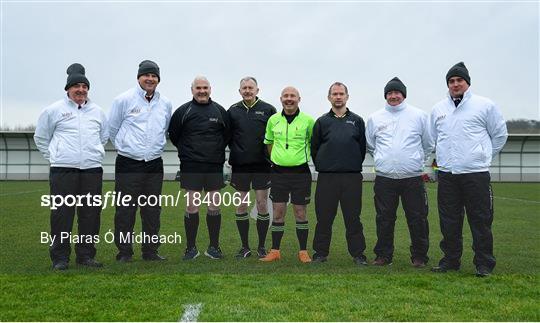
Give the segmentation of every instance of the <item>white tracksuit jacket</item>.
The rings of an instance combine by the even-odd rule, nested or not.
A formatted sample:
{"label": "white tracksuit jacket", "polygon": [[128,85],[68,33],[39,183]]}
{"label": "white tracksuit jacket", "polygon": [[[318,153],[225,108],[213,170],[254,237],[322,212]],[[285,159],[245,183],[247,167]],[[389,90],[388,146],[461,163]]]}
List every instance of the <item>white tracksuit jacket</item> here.
{"label": "white tracksuit jacket", "polygon": [[101,167],[105,153],[104,146],[108,139],[108,125],[106,117],[103,111],[100,107],[89,100],[78,109],[78,104],[67,97],[45,108],[39,117],[34,136],[34,140],[39,151],[50,163],[52,167],[65,167],[83,169]]}
{"label": "white tracksuit jacket", "polygon": [[460,103],[456,108],[450,95],[434,105],[430,118],[430,131],[435,144],[437,165],[441,171],[450,172],[454,174],[462,174],[488,171],[493,157],[501,150],[506,142],[508,135],[505,121],[498,107],[489,99],[473,94],[469,87]]}
{"label": "white tracksuit jacket", "polygon": [[149,103],[145,97],[146,92],[138,85],[137,86],[121,94],[114,99],[109,116],[109,136],[111,141],[117,150],[119,155],[136,160],[150,161],[159,158],[163,152],[166,142],[166,136],[172,112],[172,105],[169,100],[156,91],[151,101]]}
{"label": "white tracksuit jacket", "polygon": [[366,129],[367,150],[374,158],[376,175],[394,179],[401,179],[419,176],[423,173],[424,165],[431,153],[432,147],[428,126],[428,117],[427,113],[403,101],[399,106],[391,106],[386,104],[385,108],[377,111],[368,118]]}

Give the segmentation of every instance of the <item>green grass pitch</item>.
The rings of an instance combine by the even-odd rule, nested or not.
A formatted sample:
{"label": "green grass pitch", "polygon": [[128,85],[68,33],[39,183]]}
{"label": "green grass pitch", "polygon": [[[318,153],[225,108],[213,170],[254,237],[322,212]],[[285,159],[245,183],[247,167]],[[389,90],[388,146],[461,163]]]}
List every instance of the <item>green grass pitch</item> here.
{"label": "green grass pitch", "polygon": [[[221,245],[226,258],[218,262],[202,256],[191,262],[181,261],[185,244],[163,244],[159,252],[168,258],[167,262],[155,263],[143,262],[140,258],[140,245],[135,246],[134,262],[120,265],[113,260],[117,250],[114,245],[101,241],[96,258],[106,265],[99,270],[76,267],[72,253],[69,271],[59,273],[51,271],[47,245],[40,244],[40,231],[49,231],[49,210],[40,206],[40,195],[48,193],[48,182],[0,182],[1,227],[0,244],[0,321],[179,321],[186,304],[203,304],[198,320],[204,321],[469,321],[540,321],[539,255],[540,205],[540,184],[497,183],[493,185],[495,197],[495,218],[493,227],[497,265],[492,276],[485,279],[475,278],[472,262],[471,236],[466,222],[464,228],[464,251],[461,270],[457,273],[433,274],[428,268],[416,269],[411,267],[408,252],[410,243],[403,212],[399,211],[396,227],[394,264],[388,267],[355,267],[346,250],[343,222],[339,213],[334,225],[334,232],[329,261],[321,265],[301,264],[296,257],[298,247],[291,210],[287,214],[281,261],[276,263],[261,263],[254,257],[238,261],[233,257],[240,245],[232,207],[222,208]],[[376,241],[372,183],[366,181],[364,185],[362,218],[367,245],[366,254],[371,261],[374,257],[372,250]],[[430,265],[436,264],[441,255],[438,245],[441,236],[436,205],[436,184],[428,184],[430,208]],[[162,208],[161,234],[179,233],[184,237],[183,218],[184,206]],[[101,236],[113,227],[113,209],[109,208],[102,213]],[[208,240],[203,209],[198,238],[198,249],[205,250]],[[313,203],[307,208],[310,224],[309,249],[313,237],[315,218]],[[179,183],[165,182],[163,194],[176,194]],[[253,220],[249,229],[252,247],[256,245],[256,231]],[[114,184],[106,181],[104,191],[113,190]],[[140,219],[138,215],[136,229],[140,231]]]}

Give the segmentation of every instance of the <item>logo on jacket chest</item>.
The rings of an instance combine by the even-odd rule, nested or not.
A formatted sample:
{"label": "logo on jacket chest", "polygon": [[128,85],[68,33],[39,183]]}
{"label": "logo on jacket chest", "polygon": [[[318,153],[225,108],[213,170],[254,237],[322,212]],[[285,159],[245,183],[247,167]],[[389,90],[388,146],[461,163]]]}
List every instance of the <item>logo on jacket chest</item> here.
{"label": "logo on jacket chest", "polygon": [[209,118],[209,122],[218,123],[219,119],[217,118]]}
{"label": "logo on jacket chest", "polygon": [[352,124],[351,125],[355,126],[355,121],[353,120],[348,120],[344,123],[348,124]]}
{"label": "logo on jacket chest", "polygon": [[444,115],[441,115],[436,118],[436,122],[438,122],[444,119],[445,119],[446,115],[447,114],[442,114]]}
{"label": "logo on jacket chest", "polygon": [[66,121],[75,117],[73,112],[65,112],[61,114],[61,119],[62,121]]}
{"label": "logo on jacket chest", "polygon": [[265,115],[264,111],[255,111],[254,114],[264,116]]}
{"label": "logo on jacket chest", "polygon": [[63,119],[67,119],[73,116],[73,113],[71,112],[65,112],[61,114],[61,116]]}
{"label": "logo on jacket chest", "polygon": [[128,114],[132,115],[136,115],[141,113],[142,112],[142,108],[138,107],[134,107],[134,108],[130,110]]}
{"label": "logo on jacket chest", "polygon": [[391,125],[391,123],[388,123],[381,125],[376,128],[376,132],[381,132],[387,130]]}

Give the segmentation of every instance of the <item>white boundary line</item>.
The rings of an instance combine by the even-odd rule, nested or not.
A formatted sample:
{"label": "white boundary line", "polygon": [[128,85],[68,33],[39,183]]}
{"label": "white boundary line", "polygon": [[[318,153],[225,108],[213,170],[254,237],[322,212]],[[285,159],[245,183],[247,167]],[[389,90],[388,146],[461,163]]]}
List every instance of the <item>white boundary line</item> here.
{"label": "white boundary line", "polygon": [[25,191],[17,192],[13,192],[0,194],[0,196],[6,196],[19,195],[38,192],[45,191],[42,189],[40,190]]}
{"label": "white boundary line", "polygon": [[[536,204],[540,204],[540,201],[529,200],[525,199],[512,198],[506,197],[497,196],[493,196],[494,199],[508,200],[511,201],[522,202]],[[428,188],[427,189],[431,191],[436,191],[436,189]]]}
{"label": "white boundary line", "polygon": [[203,306],[203,304],[202,303],[198,303],[196,304],[188,304],[184,305],[184,312],[178,322],[197,322],[197,319],[200,313]]}
{"label": "white boundary line", "polygon": [[496,196],[494,196],[495,199],[499,199],[506,200],[522,202],[537,204],[540,204],[540,201],[536,201],[523,199],[511,198]]}

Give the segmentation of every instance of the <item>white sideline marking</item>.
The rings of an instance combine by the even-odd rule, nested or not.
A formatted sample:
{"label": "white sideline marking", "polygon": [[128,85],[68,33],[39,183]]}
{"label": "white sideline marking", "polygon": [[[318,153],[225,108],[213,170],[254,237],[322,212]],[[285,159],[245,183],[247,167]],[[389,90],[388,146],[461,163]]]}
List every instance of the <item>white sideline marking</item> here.
{"label": "white sideline marking", "polygon": [[510,200],[512,201],[525,202],[537,204],[540,204],[540,201],[536,201],[523,199],[511,198],[496,196],[493,197],[496,199]]}
{"label": "white sideline marking", "polygon": [[[536,204],[540,204],[540,201],[529,200],[525,199],[512,198],[506,197],[496,196],[492,196],[496,199],[499,199],[513,201],[531,203]],[[428,188],[428,190],[432,191],[436,191],[436,189]]]}
{"label": "white sideline marking", "polygon": [[13,192],[0,194],[0,196],[6,196],[15,195],[19,195],[31,193],[40,192],[45,190],[31,190],[33,191],[29,191]]}
{"label": "white sideline marking", "polygon": [[184,305],[184,312],[179,321],[180,322],[197,322],[198,315],[200,314],[203,304],[201,303],[197,303],[199,304],[190,304]]}

